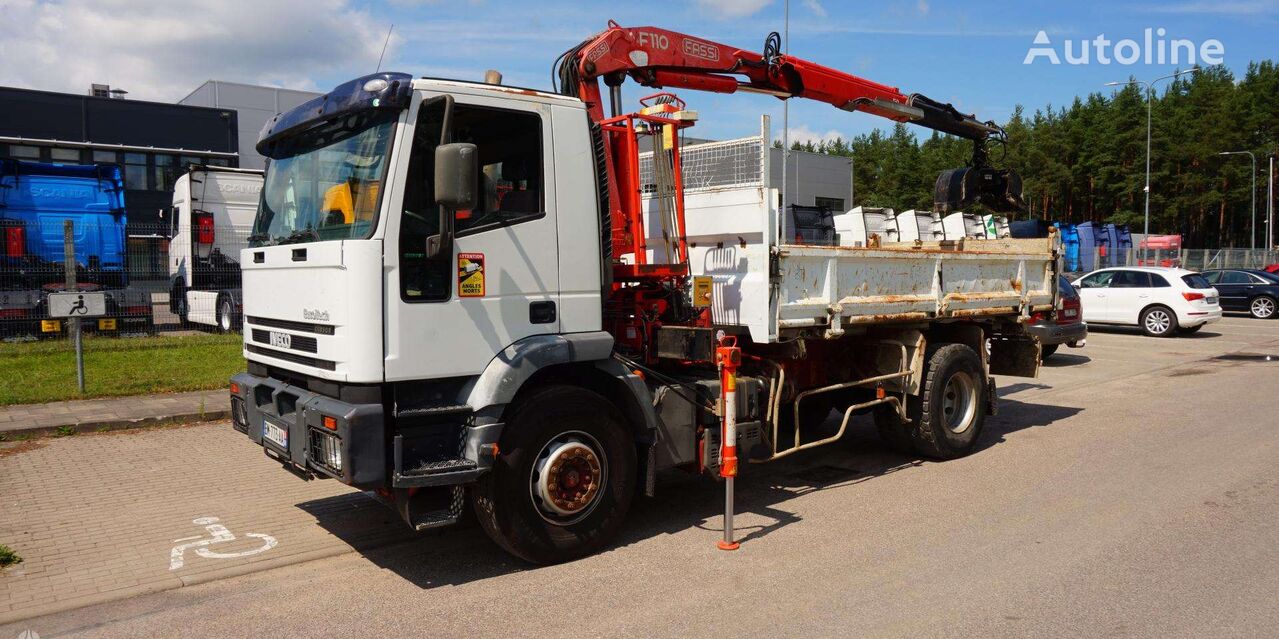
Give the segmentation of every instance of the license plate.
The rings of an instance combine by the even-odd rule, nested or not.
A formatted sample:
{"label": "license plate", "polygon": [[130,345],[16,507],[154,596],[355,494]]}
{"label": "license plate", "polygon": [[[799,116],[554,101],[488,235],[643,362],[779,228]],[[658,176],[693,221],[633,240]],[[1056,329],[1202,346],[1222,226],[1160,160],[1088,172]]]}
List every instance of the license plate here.
{"label": "license plate", "polygon": [[1217,304],[1218,302],[1218,298],[1216,297],[1207,297],[1205,300],[1207,304],[1211,305],[1213,304]]}
{"label": "license plate", "polygon": [[270,346],[278,348],[287,349],[291,348],[291,334],[271,331],[269,336],[270,340]]}
{"label": "license plate", "polygon": [[1070,309],[1064,309],[1062,314],[1064,318],[1073,318],[1078,316],[1078,310],[1072,308]]}
{"label": "license plate", "polygon": [[111,319],[100,319],[96,322],[99,330],[117,330],[117,320],[113,318]]}
{"label": "license plate", "polygon": [[56,320],[41,320],[40,323],[41,331],[47,333],[60,331],[60,321]]}
{"label": "license plate", "polygon": [[263,426],[263,436],[268,440],[287,450],[288,448],[288,430],[269,421],[264,419]]}

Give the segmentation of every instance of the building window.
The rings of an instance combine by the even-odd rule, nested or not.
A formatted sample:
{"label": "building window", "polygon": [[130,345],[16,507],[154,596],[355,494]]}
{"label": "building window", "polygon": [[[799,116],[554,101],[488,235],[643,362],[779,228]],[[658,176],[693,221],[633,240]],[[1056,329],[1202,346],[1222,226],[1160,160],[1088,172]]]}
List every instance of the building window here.
{"label": "building window", "polygon": [[129,190],[146,190],[148,186],[147,174],[148,168],[147,155],[142,153],[124,153],[125,171],[125,188]]}
{"label": "building window", "polygon": [[22,145],[9,145],[9,155],[14,158],[36,160],[40,158],[40,151],[39,147]]}
{"label": "building window", "polygon": [[844,212],[844,198],[815,197],[815,206],[837,212]]}
{"label": "building window", "polygon": [[92,153],[92,159],[94,163],[109,163],[114,164],[118,163],[117,153],[113,151],[94,150]]}
{"label": "building window", "polygon": [[211,166],[218,166],[227,167],[231,165],[228,159],[222,158],[210,158],[207,163]]}
{"label": "building window", "polygon": [[55,162],[69,162],[78,164],[81,160],[81,152],[79,149],[59,148],[52,148],[50,151],[51,160]]}
{"label": "building window", "polygon": [[156,190],[163,191],[167,191],[172,190],[174,181],[176,180],[177,174],[176,157],[169,155],[158,154],[154,156],[154,180]]}
{"label": "building window", "polygon": [[187,167],[193,164],[199,165],[200,164],[205,164],[202,158],[195,156],[187,156],[181,156],[180,167],[185,171]]}

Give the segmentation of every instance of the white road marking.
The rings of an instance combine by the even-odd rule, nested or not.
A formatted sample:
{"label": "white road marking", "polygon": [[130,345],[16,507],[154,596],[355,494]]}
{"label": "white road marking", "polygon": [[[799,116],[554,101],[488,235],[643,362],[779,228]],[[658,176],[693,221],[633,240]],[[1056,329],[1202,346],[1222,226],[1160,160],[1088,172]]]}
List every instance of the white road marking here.
{"label": "white road marking", "polygon": [[239,552],[222,553],[211,550],[207,547],[213,544],[233,541],[237,538],[225,526],[221,525],[217,517],[203,517],[192,520],[195,524],[204,526],[211,537],[206,538],[200,536],[180,538],[173,541],[179,545],[173,547],[171,552],[170,571],[184,567],[184,554],[187,549],[194,549],[195,553],[201,557],[212,559],[230,559],[254,555],[270,550],[278,544],[277,540],[270,535],[258,533],[246,533],[245,537],[253,537],[263,541],[263,546]]}

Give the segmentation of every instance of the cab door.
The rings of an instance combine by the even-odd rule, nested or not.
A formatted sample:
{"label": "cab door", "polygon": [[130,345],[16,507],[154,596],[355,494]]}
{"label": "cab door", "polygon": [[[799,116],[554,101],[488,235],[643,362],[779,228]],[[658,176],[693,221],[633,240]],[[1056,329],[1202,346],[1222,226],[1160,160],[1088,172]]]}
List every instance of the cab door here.
{"label": "cab door", "polygon": [[[386,381],[478,375],[505,347],[533,335],[559,333],[558,290],[559,271],[555,205],[554,167],[551,149],[551,118],[549,106],[535,101],[457,94],[452,105],[449,133],[442,133],[445,99],[424,100],[405,135],[408,156],[402,202],[393,214],[399,222],[388,226],[386,291],[387,307]],[[433,199],[434,151],[442,138],[477,145],[479,198],[473,210],[455,211],[453,251],[447,255],[428,259],[425,253],[426,238],[438,232],[439,209]]]}

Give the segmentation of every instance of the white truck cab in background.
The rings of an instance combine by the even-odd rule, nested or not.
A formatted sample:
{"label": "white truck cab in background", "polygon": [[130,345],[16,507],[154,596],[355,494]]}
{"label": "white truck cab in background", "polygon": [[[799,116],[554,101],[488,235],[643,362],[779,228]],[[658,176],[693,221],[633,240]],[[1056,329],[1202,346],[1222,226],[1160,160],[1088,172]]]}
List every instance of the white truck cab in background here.
{"label": "white truck cab in background", "polygon": [[185,326],[189,323],[213,327],[226,333],[240,325],[241,301],[239,253],[247,246],[263,183],[263,172],[258,170],[193,165],[188,172],[176,180],[170,214],[171,234],[168,264],[170,287],[170,309]]}

